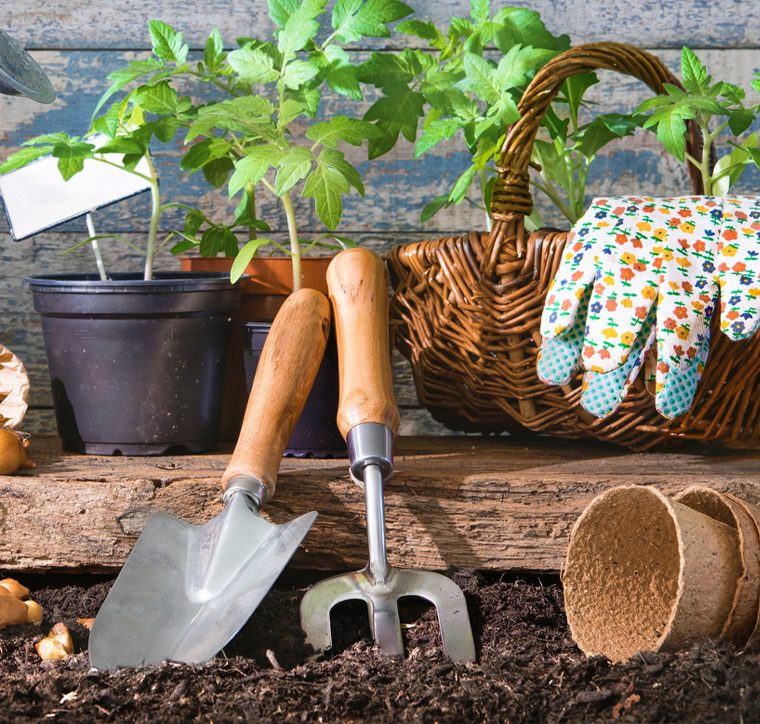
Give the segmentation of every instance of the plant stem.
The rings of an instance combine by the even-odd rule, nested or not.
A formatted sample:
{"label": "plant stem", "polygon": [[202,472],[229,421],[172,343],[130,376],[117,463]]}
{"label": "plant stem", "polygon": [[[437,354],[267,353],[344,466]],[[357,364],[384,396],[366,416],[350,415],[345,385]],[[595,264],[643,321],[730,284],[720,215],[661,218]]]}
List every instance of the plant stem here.
{"label": "plant stem", "polygon": [[161,208],[157,173],[150,153],[146,153],[145,158],[150,171],[152,208],[147,245],[145,253],[144,280],[151,280],[153,276],[153,262],[156,251],[155,249],[158,224],[161,212]]}
{"label": "plant stem", "polygon": [[[247,182],[245,186],[245,193],[248,199],[248,206],[249,214],[254,220],[256,217],[256,208],[255,187],[251,182]],[[249,241],[257,238],[257,231],[254,225],[249,225],[248,230],[248,237]]]}
{"label": "plant stem", "polygon": [[295,214],[290,196],[287,191],[282,197],[282,201],[287,221],[289,235],[293,277],[293,291],[297,291],[301,286],[301,251],[298,239]]}
{"label": "plant stem", "polygon": [[554,186],[543,174],[539,174],[539,175],[544,184],[538,182],[535,178],[531,178],[531,183],[548,197],[557,207],[566,218],[572,223],[574,223],[572,211],[568,207],[562,199]]}
{"label": "plant stem", "polygon": [[709,130],[709,126],[707,122],[700,122],[699,125],[703,140],[701,159],[699,166],[700,173],[703,181],[703,190],[705,195],[712,195],[712,184],[713,180],[711,175],[710,162],[710,150],[712,146],[712,142],[714,137]]}
{"label": "plant stem", "polygon": [[86,213],[86,222],[89,234],[92,241],[90,242],[94,253],[100,278],[103,281],[107,281],[108,279],[98,241],[96,238],[96,234],[91,213]]}

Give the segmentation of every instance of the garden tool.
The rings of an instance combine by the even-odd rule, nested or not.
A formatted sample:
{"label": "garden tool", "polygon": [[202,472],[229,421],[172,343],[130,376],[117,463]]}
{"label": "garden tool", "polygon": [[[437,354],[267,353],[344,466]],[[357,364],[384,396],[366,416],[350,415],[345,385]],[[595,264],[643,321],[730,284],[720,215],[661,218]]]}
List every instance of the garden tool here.
{"label": "garden tool", "polygon": [[53,102],[56,96],[50,81],[40,67],[23,48],[5,33],[0,30],[0,93],[7,95],[23,95],[42,103],[48,104]]}
{"label": "garden tool", "polygon": [[404,650],[397,604],[401,597],[414,596],[426,599],[436,606],[444,649],[451,659],[474,660],[475,648],[464,594],[452,580],[438,573],[396,569],[387,564],[385,541],[383,486],[392,474],[392,442],[399,423],[399,415],[392,388],[388,332],[388,281],[383,261],[368,250],[353,248],[337,255],[328,268],[327,279],[334,313],[339,362],[340,394],[337,422],[339,430],[348,443],[351,474],[355,482],[364,488],[369,556],[369,564],[360,571],[330,578],[315,585],[304,596],[301,606],[301,622],[307,641],[317,652],[331,648],[330,610],[337,604],[354,598],[366,602],[373,638],[383,654],[403,657]]}
{"label": "garden tool", "polygon": [[277,526],[260,517],[259,509],[273,494],[281,457],[310,390],[324,352],[329,330],[329,305],[325,296],[315,290],[303,289],[289,296],[275,319],[262,352],[238,441],[222,480],[225,508],[205,525],[196,526],[162,513],[151,516],[94,622],[89,644],[90,662],[97,669],[156,664],[166,659],[196,664],[214,656],[246,622],[284,568],[317,517],[314,511]]}
{"label": "garden tool", "polygon": [[751,337],[757,329],[760,312],[760,259],[755,248],[760,227],[760,200],[753,198],[688,197],[667,199],[615,197],[596,200],[572,231],[564,257],[550,289],[542,320],[542,344],[537,374],[549,384],[564,384],[582,363],[586,370],[581,405],[600,418],[614,411],[622,401],[655,339],[657,355],[655,395],[658,412],[671,419],[688,411],[709,354],[711,318],[721,294],[721,331],[734,341]]}

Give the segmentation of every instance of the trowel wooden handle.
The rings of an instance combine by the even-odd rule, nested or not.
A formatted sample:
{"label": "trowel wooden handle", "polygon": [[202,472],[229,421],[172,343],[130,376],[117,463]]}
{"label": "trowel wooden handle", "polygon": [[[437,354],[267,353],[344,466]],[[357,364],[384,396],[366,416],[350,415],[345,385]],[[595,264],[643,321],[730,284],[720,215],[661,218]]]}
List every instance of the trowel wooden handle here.
{"label": "trowel wooden handle", "polygon": [[333,308],[339,363],[340,399],[337,420],[338,428],[345,439],[350,430],[358,424],[370,422],[384,424],[395,434],[399,423],[399,413],[393,394],[388,321],[388,279],[385,265],[379,257],[366,249],[353,248],[341,252],[333,260],[327,269],[327,283]]}
{"label": "trowel wooden handle", "polygon": [[314,289],[302,289],[290,295],[278,313],[267,336],[249,397],[241,430],[234,452],[222,479],[223,490],[237,476],[253,476],[266,486],[269,497],[273,495],[282,455],[310,391],[322,360],[329,332],[330,318],[329,303],[324,295]]}

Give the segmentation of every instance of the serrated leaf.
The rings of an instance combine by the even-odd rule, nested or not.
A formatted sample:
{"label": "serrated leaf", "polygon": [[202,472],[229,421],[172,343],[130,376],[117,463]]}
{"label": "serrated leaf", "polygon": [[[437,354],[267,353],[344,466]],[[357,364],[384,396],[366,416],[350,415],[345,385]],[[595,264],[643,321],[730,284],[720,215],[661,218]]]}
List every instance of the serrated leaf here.
{"label": "serrated leaf", "polygon": [[464,69],[472,91],[482,100],[488,103],[496,103],[499,99],[501,95],[501,90],[496,81],[495,72],[491,65],[483,58],[472,53],[466,53],[464,57]]}
{"label": "serrated leaf", "polygon": [[130,61],[126,67],[111,72],[107,77],[112,83],[106,91],[100,98],[97,103],[91,117],[94,118],[105,104],[112,96],[130,83],[144,76],[157,71],[163,67],[163,63],[153,58],[145,60],[136,60]]}
{"label": "serrated leaf", "polygon": [[191,236],[195,236],[203,222],[205,221],[205,215],[199,210],[193,209],[186,214],[183,230],[186,235]]}
{"label": "serrated leaf", "polygon": [[249,241],[240,249],[232,265],[230,275],[231,282],[235,283],[243,276],[246,268],[255,255],[259,248],[272,243],[270,239],[258,238]]}
{"label": "serrated leaf", "polygon": [[546,27],[537,11],[524,8],[509,7],[499,10],[493,17],[495,44],[503,54],[516,44],[561,51],[569,49],[571,40],[568,35],[554,36]]}
{"label": "serrated leaf", "polygon": [[411,19],[403,21],[396,26],[396,32],[414,36],[429,41],[434,44],[444,43],[445,39],[433,22]]}
{"label": "serrated leaf", "polygon": [[534,76],[537,71],[555,55],[554,50],[528,47],[515,46],[500,60],[495,73],[495,83],[502,91],[523,86]]}
{"label": "serrated leaf", "polygon": [[274,142],[279,137],[272,121],[274,109],[270,101],[259,96],[243,96],[202,107],[198,111],[198,119],[191,124],[185,139],[186,144],[200,135],[205,135],[216,129],[220,130],[245,133],[250,136],[263,138]]}
{"label": "serrated leaf", "polygon": [[687,128],[684,118],[680,115],[676,113],[671,113],[660,118],[657,123],[657,136],[660,141],[668,152],[669,152],[680,161],[684,161],[686,145],[685,136]]}
{"label": "serrated leaf", "polygon": [[118,125],[124,105],[120,102],[114,102],[104,114],[94,120],[91,127],[91,132],[101,134],[111,138],[115,137],[118,129]]}
{"label": "serrated leaf", "polygon": [[444,194],[436,197],[424,207],[420,217],[423,222],[427,221],[435,215],[438,211],[451,205],[448,194]]}
{"label": "serrated leaf", "polygon": [[432,148],[442,141],[451,139],[462,126],[459,119],[448,119],[434,120],[425,127],[422,134],[415,144],[415,157],[419,157],[428,150]]}
{"label": "serrated leaf", "polygon": [[227,58],[229,64],[244,82],[264,84],[279,79],[279,73],[274,67],[273,59],[259,48],[244,47],[229,53]]}
{"label": "serrated leaf", "polygon": [[247,183],[258,184],[270,168],[276,166],[283,153],[281,149],[268,145],[258,145],[248,151],[248,155],[235,163],[235,170],[228,182],[228,193],[231,198],[244,188]]}
{"label": "serrated leaf", "polygon": [[267,0],[269,15],[273,22],[280,28],[284,27],[289,17],[298,7],[298,0]]}
{"label": "serrated leaf", "polygon": [[750,109],[738,109],[730,112],[728,119],[730,128],[734,135],[738,136],[745,132],[752,124],[755,119],[755,114]]}
{"label": "serrated leaf", "polygon": [[143,86],[133,95],[133,102],[143,110],[153,114],[169,114],[173,115],[188,109],[188,104],[181,101],[176,92],[166,81],[153,86]]}
{"label": "serrated leaf", "polygon": [[224,48],[223,41],[219,29],[215,27],[208,36],[204,49],[204,62],[207,70],[212,73],[216,72],[221,65],[224,53]]}
{"label": "serrated leaf", "polygon": [[93,145],[80,140],[72,139],[68,142],[55,145],[52,151],[52,156],[58,159],[58,168],[63,178],[67,181],[77,173],[83,169],[85,160],[91,158],[93,154]]}
{"label": "serrated leaf", "polygon": [[302,196],[314,198],[316,211],[320,219],[328,229],[334,229],[338,224],[342,215],[342,194],[349,190],[349,184],[344,175],[330,165],[323,163],[318,163],[316,167],[308,177],[302,192]]}
{"label": "serrated leaf", "polygon": [[213,226],[204,231],[201,237],[199,248],[200,256],[209,257],[214,257],[223,249],[224,237],[224,228]]}
{"label": "serrated leaf", "polygon": [[275,180],[275,192],[278,196],[282,196],[311,171],[313,159],[313,154],[309,149],[301,146],[292,146],[277,162],[278,168]]}
{"label": "serrated leaf", "polygon": [[707,93],[712,80],[705,67],[694,52],[689,47],[683,47],[681,55],[681,68],[683,83],[684,87],[692,94],[699,95]]}
{"label": "serrated leaf", "polygon": [[379,137],[380,133],[370,122],[341,116],[336,116],[329,121],[317,123],[310,127],[306,133],[307,138],[329,148],[337,148],[338,143],[342,141],[359,147],[365,139]]}
{"label": "serrated leaf", "polygon": [[628,116],[620,114],[609,114],[598,116],[579,130],[574,139],[578,148],[586,158],[591,158],[597,154],[599,150],[613,140],[630,135],[646,121],[646,117],[641,115]]}
{"label": "serrated leaf", "polygon": [[102,154],[120,154],[124,155],[131,154],[136,154],[145,155],[148,151],[148,145],[133,137],[116,137],[103,144],[95,149],[95,153]]}
{"label": "serrated leaf", "polygon": [[4,174],[22,167],[39,158],[50,155],[53,149],[53,145],[42,145],[23,148],[9,156],[0,166],[0,175]]}
{"label": "serrated leaf", "polygon": [[333,11],[332,22],[336,37],[340,42],[347,43],[353,42],[365,37],[390,37],[390,32],[386,24],[402,19],[413,12],[411,8],[398,0],[337,0]]}
{"label": "serrated leaf", "polygon": [[365,189],[360,174],[352,164],[346,160],[345,156],[342,152],[331,149],[324,149],[319,156],[319,163],[327,165],[339,172],[346,180],[353,187],[363,196],[365,193]]}
{"label": "serrated leaf", "polygon": [[470,16],[475,23],[484,23],[488,21],[490,17],[490,0],[471,0],[470,7]]}
{"label": "serrated leaf", "polygon": [[376,121],[376,126],[383,133],[376,138],[369,140],[369,158],[374,158],[386,152],[395,145],[400,132],[409,142],[415,141],[418,119],[423,116],[424,98],[417,92],[402,86],[388,89],[388,94],[377,101],[369,108],[364,117],[365,120]]}
{"label": "serrated leaf", "polygon": [[448,200],[452,203],[456,204],[461,202],[465,197],[473,180],[477,173],[477,169],[474,165],[470,165],[460,176],[457,180],[448,197]]}
{"label": "serrated leaf", "polygon": [[282,77],[282,81],[285,86],[292,89],[296,89],[312,80],[318,74],[319,70],[312,62],[297,60],[286,65],[285,71]]}
{"label": "serrated leaf", "polygon": [[325,69],[325,77],[330,88],[340,94],[355,100],[362,100],[363,96],[360,88],[357,69],[351,63],[349,54],[341,48],[329,44],[324,50],[325,57],[329,62]]}
{"label": "serrated leaf", "polygon": [[316,34],[319,29],[319,23],[316,19],[324,10],[327,0],[302,0],[288,17],[282,30],[277,33],[277,47],[285,59],[293,57],[295,53],[305,48]]}
{"label": "serrated leaf", "polygon": [[148,24],[150,36],[152,41],[153,53],[160,58],[172,61],[179,65],[183,64],[186,60],[189,48],[183,41],[182,33],[177,32],[170,26],[162,21],[150,20]]}

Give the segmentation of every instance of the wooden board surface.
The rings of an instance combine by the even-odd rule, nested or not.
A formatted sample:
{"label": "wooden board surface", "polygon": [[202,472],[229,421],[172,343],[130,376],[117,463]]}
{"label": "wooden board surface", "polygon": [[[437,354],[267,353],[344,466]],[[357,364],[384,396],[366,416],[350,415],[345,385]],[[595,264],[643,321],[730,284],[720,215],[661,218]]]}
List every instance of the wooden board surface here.
{"label": "wooden board surface", "polygon": [[[443,570],[451,566],[489,570],[560,571],[571,525],[588,502],[600,492],[620,484],[654,485],[671,494],[697,482],[733,492],[752,502],[760,504],[760,455],[757,451],[705,456],[696,453],[662,454],[631,454],[600,445],[584,446],[541,439],[530,444],[503,438],[398,438],[396,472],[386,491],[387,539],[391,563],[406,567]],[[220,510],[219,483],[230,454],[145,458],[79,456],[60,453],[57,438],[35,438],[32,449],[39,468],[21,475],[0,477],[0,571],[117,571],[151,513],[164,510],[193,523],[202,523]],[[320,516],[293,561],[295,569],[344,570],[362,567],[366,561],[362,492],[348,477],[345,460],[284,460],[276,494],[266,511],[279,523],[315,508]]]}
{"label": "wooden board surface", "polygon": [[[148,46],[147,20],[157,16],[177,26],[193,48],[200,48],[210,28],[218,26],[229,44],[237,35],[272,31],[264,0],[186,2],[138,0],[124,4],[97,0],[7,0],[0,9],[0,25],[28,48],[49,74],[59,94],[53,106],[42,106],[29,100],[0,96],[0,161],[31,136],[53,130],[84,131],[108,72],[145,53]],[[760,20],[755,3],[744,0],[673,0],[664,11],[660,4],[594,0],[581,4],[567,0],[539,0],[492,4],[529,6],[539,11],[553,33],[569,33],[574,43],[616,40],[648,47],[676,70],[681,45],[695,47],[715,75],[746,87],[760,65]],[[412,147],[404,143],[378,162],[370,164],[358,149],[349,155],[365,176],[367,195],[347,197],[341,232],[380,252],[410,241],[484,228],[483,212],[466,203],[442,212],[425,224],[418,217],[426,202],[450,188],[468,161],[461,139],[455,139],[414,160]],[[40,326],[21,278],[27,274],[93,270],[92,258],[87,249],[64,257],[62,252],[85,238],[84,220],[71,222],[50,233],[17,244],[11,241],[4,218],[0,218],[0,261],[5,281],[0,288],[0,341],[18,353],[29,367],[32,381],[32,408],[26,426],[33,432],[53,432],[49,385]],[[664,153],[652,134],[642,133],[606,148],[591,170],[589,196],[611,193],[677,194],[688,190],[684,168]],[[220,214],[231,209],[228,199],[203,184],[199,174],[188,178],[178,171],[179,144],[156,149],[163,199],[197,204],[207,211]],[[147,225],[148,198],[136,198],[95,214],[98,233],[121,233],[132,243],[142,243]],[[399,358],[393,371],[402,412],[402,430],[408,433],[445,433],[417,403],[409,366]],[[646,97],[646,90],[636,81],[606,72],[589,97],[604,111],[630,110]],[[411,3],[419,15],[442,23],[454,15],[467,15],[468,0],[416,0]],[[108,268],[121,271],[139,268],[139,258],[126,247],[104,243]],[[285,221],[273,199],[261,198],[260,210],[280,238],[285,232]],[[297,207],[300,231],[305,235],[322,230],[309,203]],[[352,51],[358,57],[377,47],[396,47],[398,39],[364,43]],[[748,173],[738,191],[752,194],[760,181],[760,172]],[[544,200],[537,199],[546,223],[565,226]],[[332,96],[327,103],[328,113],[346,110],[346,101]],[[157,263],[158,268],[177,269],[177,261],[164,253]],[[164,234],[178,225],[179,216],[166,215],[162,224]]]}

